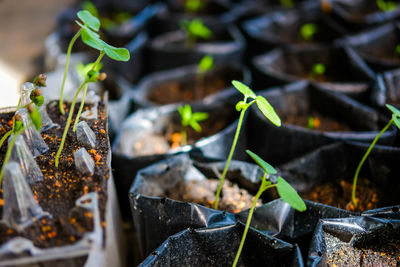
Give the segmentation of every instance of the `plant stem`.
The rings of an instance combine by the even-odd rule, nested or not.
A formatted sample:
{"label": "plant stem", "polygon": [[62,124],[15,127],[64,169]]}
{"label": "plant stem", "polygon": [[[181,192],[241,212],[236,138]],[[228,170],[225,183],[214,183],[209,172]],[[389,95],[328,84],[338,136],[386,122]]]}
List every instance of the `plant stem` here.
{"label": "plant stem", "polygon": [[182,126],[181,135],[181,144],[182,146],[186,146],[187,144],[187,126]]}
{"label": "plant stem", "polygon": [[66,62],[63,80],[62,82],[61,91],[59,102],[59,107],[61,114],[65,115],[65,111],[63,107],[63,95],[65,84],[69,66],[69,62],[72,49],[73,46],[75,42],[80,35],[81,33],[81,29],[80,29],[71,40],[68,47],[67,54]]}
{"label": "plant stem", "polygon": [[65,128],[63,134],[59,149],[58,150],[55,159],[55,165],[58,169],[59,159],[59,158],[63,149],[68,131],[69,128],[71,123],[72,117],[76,102],[78,96],[83,87],[87,84],[87,81],[86,81],[84,82],[83,82],[75,94],[74,98],[71,104],[70,110]]}
{"label": "plant stem", "polygon": [[1,138],[0,143],[0,148],[1,148],[4,142],[13,131],[11,130],[9,131]]}
{"label": "plant stem", "polygon": [[[81,114],[83,110],[84,105],[87,92],[88,86],[88,80],[86,76],[86,80],[87,84],[86,84],[84,89],[82,98],[81,102],[80,107],[76,116],[73,128],[73,132],[77,131],[76,130],[77,124],[79,123],[79,119]],[[88,72],[89,72],[95,69],[103,57],[105,53],[104,51],[101,51],[99,56],[95,62],[92,67]]]}
{"label": "plant stem", "polygon": [[237,264],[242,251],[247,234],[248,230],[249,229],[253,214],[254,211],[258,200],[264,191],[270,188],[275,187],[276,187],[276,184],[274,184],[266,186],[267,181],[266,180],[266,176],[267,174],[265,173],[262,179],[262,183],[252,203],[252,205],[248,215],[244,231],[243,232],[242,238],[237,252],[236,256],[232,265],[232,267],[236,267]]}
{"label": "plant stem", "polygon": [[378,134],[372,142],[368,149],[364,155],[357,168],[353,179],[352,196],[352,201],[356,208],[357,205],[356,194],[356,187],[359,173],[364,163],[367,158],[378,140],[383,133],[390,127],[393,122],[393,119],[391,119],[387,124]]}
{"label": "plant stem", "polygon": [[[242,109],[239,119],[236,131],[234,138],[229,155],[220,180],[216,194],[215,201],[213,206],[214,210],[218,208],[219,201],[219,197],[221,192],[223,183],[229,167],[231,159],[232,159],[235,149],[239,136],[239,135],[243,121],[244,115],[246,110],[248,106],[247,107]],[[244,102],[246,102],[246,97]]]}

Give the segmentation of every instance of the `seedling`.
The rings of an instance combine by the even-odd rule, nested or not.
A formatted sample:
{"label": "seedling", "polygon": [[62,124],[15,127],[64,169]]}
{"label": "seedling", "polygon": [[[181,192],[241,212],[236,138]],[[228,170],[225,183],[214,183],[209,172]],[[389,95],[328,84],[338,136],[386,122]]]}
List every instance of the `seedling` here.
{"label": "seedling", "polygon": [[265,190],[276,187],[278,192],[279,196],[293,208],[301,212],[306,211],[306,206],[304,202],[292,186],[280,176],[279,176],[276,184],[272,184],[272,182],[267,180],[267,175],[274,175],[278,173],[271,165],[266,162],[253,152],[246,150],[247,154],[264,170],[264,176],[260,177],[261,181],[260,187],[256,195],[253,200],[247,219],[245,227],[239,247],[234,261],[232,266],[235,267],[237,264],[242,251],[247,234],[252,218],[254,210],[256,206],[258,200]]}
{"label": "seedling", "polygon": [[317,79],[322,77],[326,72],[326,68],[324,64],[320,63],[317,63],[313,65],[309,74],[309,77],[313,79]]}
{"label": "seedling", "polygon": [[130,19],[133,16],[128,12],[121,11],[114,13],[111,14],[111,18],[105,17],[100,16],[98,10],[94,4],[90,1],[84,1],[81,6],[83,10],[87,10],[88,11],[94,16],[99,18],[101,24],[104,29],[111,30],[114,28]]}
{"label": "seedling", "polygon": [[292,0],[280,0],[281,7],[282,6],[286,8],[290,8],[294,7],[294,1]]}
{"label": "seedling", "polygon": [[394,57],[399,58],[400,58],[400,44],[396,45],[396,46],[394,50]]}
{"label": "seedling", "polygon": [[381,11],[387,12],[388,11],[392,11],[396,9],[397,7],[397,3],[392,1],[378,0],[376,0],[376,3],[378,7]]}
{"label": "seedling", "polygon": [[202,39],[207,40],[211,38],[213,34],[211,30],[206,26],[203,23],[200,19],[194,19],[190,21],[186,20],[182,20],[180,23],[181,28],[185,31],[186,35],[185,47],[193,47],[196,43],[198,39]]}
{"label": "seedling", "polygon": [[361,160],[357,167],[353,180],[352,195],[352,202],[356,208],[358,203],[358,201],[356,197],[356,189],[358,177],[360,171],[365,161],[371,152],[376,143],[380,137],[393,123],[400,129],[400,110],[399,110],[393,106],[386,103],[386,107],[392,112],[392,117],[389,121],[374,139],[364,155]]}
{"label": "seedling", "polygon": [[[80,62],[75,65],[75,69],[79,77],[81,82],[83,82],[86,78],[87,73],[93,68],[94,64],[95,63],[90,63],[85,65],[81,62]],[[100,63],[96,65],[94,71],[100,72],[100,71],[102,68],[103,65],[100,61]]]}
{"label": "seedling", "polygon": [[197,67],[196,81],[195,98],[198,99],[202,98],[204,96],[200,93],[204,90],[201,89],[204,88],[205,84],[205,79],[206,73],[214,68],[214,60],[212,56],[208,55],[205,55],[200,61]]}
{"label": "seedling", "polygon": [[320,125],[320,120],[318,118],[314,117],[308,117],[307,126],[308,129],[315,129],[319,127]]}
{"label": "seedling", "polygon": [[[84,24],[76,20],[76,22],[81,28],[71,41],[70,46],[72,46],[77,37],[81,36],[82,41],[87,45],[101,52],[89,71],[88,70],[85,76],[85,80],[81,84],[75,94],[72,102],[60,145],[55,158],[55,166],[58,167],[59,162],[59,158],[63,149],[68,131],[70,126],[75,106],[79,94],[83,89],[83,93],[80,107],[76,116],[73,131],[75,132],[81,114],[83,109],[89,82],[96,82],[100,80],[104,80],[107,74],[96,71],[104,55],[105,55],[117,61],[128,61],[130,57],[129,51],[124,48],[117,48],[108,44],[102,40],[96,32],[100,29],[100,23],[97,17],[94,17],[88,10],[78,11],[77,15]],[[63,84],[64,84],[68,69],[66,66]],[[60,96],[60,110],[62,114],[64,114],[61,110],[63,104]],[[64,86],[62,84],[62,91]],[[61,91],[61,97],[63,93]]]}
{"label": "seedling", "polygon": [[205,120],[209,117],[208,113],[204,112],[197,112],[193,113],[190,105],[186,103],[186,105],[179,107],[178,106],[178,111],[181,117],[181,122],[182,126],[181,131],[181,145],[183,146],[187,145],[187,130],[188,126],[192,127],[195,131],[201,133],[202,129],[199,123],[200,122]]}
{"label": "seedling", "polygon": [[300,33],[303,39],[307,41],[309,41],[313,40],[315,35],[318,33],[319,29],[317,25],[312,23],[308,23],[303,25],[302,25],[300,29]]}
{"label": "seedling", "polygon": [[[218,208],[220,194],[222,189],[222,186],[228,170],[231,160],[233,156],[240,132],[246,110],[253,104],[256,103],[258,108],[266,118],[270,120],[273,124],[279,127],[281,126],[281,121],[279,117],[276,113],[274,109],[266,99],[262,96],[257,96],[247,85],[235,80],[231,82],[235,88],[244,95],[244,99],[236,104],[236,110],[240,112],[240,116],[235,134],[231,148],[222,174],[220,180],[216,194],[214,205],[214,209]],[[250,100],[250,102],[247,101]]]}
{"label": "seedling", "polygon": [[185,12],[192,13],[196,13],[202,10],[205,6],[203,0],[186,0],[185,3]]}

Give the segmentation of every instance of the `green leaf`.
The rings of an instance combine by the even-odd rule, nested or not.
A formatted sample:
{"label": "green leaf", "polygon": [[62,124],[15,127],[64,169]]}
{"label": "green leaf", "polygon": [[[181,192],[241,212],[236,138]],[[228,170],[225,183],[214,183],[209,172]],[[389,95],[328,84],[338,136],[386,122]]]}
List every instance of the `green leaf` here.
{"label": "green leaf", "polygon": [[99,15],[98,11],[96,7],[92,2],[88,1],[83,1],[81,5],[82,9],[89,11],[93,16],[98,17],[99,17]]}
{"label": "green leaf", "polygon": [[286,182],[283,178],[279,176],[278,179],[277,187],[278,193],[282,199],[286,202],[293,208],[299,211],[304,211],[306,210],[306,206],[304,202],[298,194],[290,184]]}
{"label": "green leaf", "polygon": [[274,109],[270,104],[265,98],[261,96],[257,96],[256,101],[257,106],[264,115],[266,117],[274,124],[279,127],[281,126],[281,121],[279,117],[276,113]]}
{"label": "green leaf", "polygon": [[94,16],[87,10],[82,10],[78,12],[77,15],[82,22],[90,28],[95,31],[99,31],[100,27],[100,22],[98,18]]}
{"label": "green leaf", "polygon": [[202,129],[198,122],[192,119],[192,120],[189,121],[189,125],[197,132],[201,132],[202,130]]}
{"label": "green leaf", "polygon": [[199,72],[204,73],[210,70],[214,67],[214,61],[212,56],[208,55],[205,55],[200,61],[198,65],[198,68]]}
{"label": "green leaf", "polygon": [[314,36],[318,31],[318,26],[315,24],[311,23],[307,23],[307,24],[302,25],[300,29],[301,36],[302,36],[304,40],[308,41],[312,40]]}
{"label": "green leaf", "polygon": [[400,110],[389,104],[386,104],[386,106],[391,112],[397,116],[399,116],[400,118]]}
{"label": "green leaf", "polygon": [[276,174],[277,172],[273,167],[262,159],[257,155],[249,150],[246,150],[246,152],[261,168],[268,174]]}
{"label": "green leaf", "polygon": [[20,131],[24,126],[23,122],[21,121],[15,120],[14,132],[16,133]]}
{"label": "green leaf", "polygon": [[256,99],[256,94],[246,85],[239,81],[235,80],[233,80],[232,83],[233,86],[240,92],[245,96],[250,97],[254,99]]}
{"label": "green leaf", "polygon": [[400,121],[399,117],[396,116],[398,115],[392,114],[392,118],[396,126],[400,129]]}
{"label": "green leaf", "polygon": [[29,116],[33,124],[38,131],[40,130],[42,125],[42,121],[40,113],[37,107],[35,105],[32,112],[29,112]]}
{"label": "green leaf", "polygon": [[[80,62],[75,65],[75,69],[81,81],[83,82],[86,78],[87,73],[91,70],[95,63],[89,63],[85,65],[82,63]],[[96,66],[94,70],[99,72],[102,68],[103,66],[102,62],[99,62]]]}
{"label": "green leaf", "polygon": [[129,51],[125,48],[119,48],[106,44],[105,45],[104,50],[107,55],[108,56],[113,59],[117,61],[127,61],[130,59],[130,55]]}
{"label": "green leaf", "polygon": [[82,28],[81,37],[82,41],[87,45],[91,47],[100,51],[101,51],[104,49],[104,45],[105,43],[100,39],[98,35],[89,29],[87,28]]}
{"label": "green leaf", "polygon": [[44,101],[44,96],[42,95],[38,96],[31,97],[32,102],[36,104],[36,105],[40,107],[41,106],[43,105]]}
{"label": "green leaf", "polygon": [[193,112],[192,118],[193,116],[193,120],[200,122],[198,121],[203,121],[207,119],[209,116],[209,114],[205,112],[195,112],[194,114]]}

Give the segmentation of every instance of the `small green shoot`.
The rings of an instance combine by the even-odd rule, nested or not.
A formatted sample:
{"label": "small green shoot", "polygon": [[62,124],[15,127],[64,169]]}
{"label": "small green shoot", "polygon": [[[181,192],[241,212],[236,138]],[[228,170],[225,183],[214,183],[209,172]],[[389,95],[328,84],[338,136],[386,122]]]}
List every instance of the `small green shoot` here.
{"label": "small green shoot", "polygon": [[280,2],[281,6],[282,6],[286,8],[290,8],[294,7],[294,0],[280,0]]}
{"label": "small green shoot", "polygon": [[276,113],[274,109],[266,99],[262,96],[257,96],[247,85],[235,80],[231,82],[235,88],[244,95],[244,99],[236,104],[236,110],[240,112],[240,116],[235,134],[231,148],[222,174],[220,180],[216,194],[214,203],[213,208],[216,209],[218,208],[220,193],[221,195],[222,186],[225,178],[232,158],[234,153],[239,136],[244,117],[246,111],[252,104],[256,103],[258,108],[266,118],[270,120],[273,124],[279,127],[281,126],[281,121],[279,117]]}
{"label": "small green shoot", "polygon": [[205,120],[209,117],[208,113],[204,112],[197,112],[193,113],[192,110],[191,106],[188,104],[183,105],[185,106],[178,107],[178,111],[181,117],[181,126],[182,124],[181,133],[181,145],[183,146],[187,145],[187,130],[188,126],[192,127],[195,131],[201,133],[202,129],[199,123],[200,122]]}
{"label": "small green shoot", "polygon": [[307,128],[310,129],[317,129],[320,125],[320,120],[318,118],[314,117],[310,117],[312,116],[308,117],[307,124]]}
{"label": "small green shoot", "polygon": [[196,86],[194,87],[195,93],[194,92],[195,99],[199,99],[203,98],[203,94],[202,93],[205,86],[205,81],[206,73],[213,69],[214,67],[214,60],[212,56],[210,55],[205,55],[200,61],[198,64],[197,68],[196,81]]}
{"label": "small green shoot", "polygon": [[300,33],[303,39],[307,41],[311,41],[315,38],[313,37],[318,33],[319,29],[317,25],[312,23],[308,23],[303,25],[302,25],[300,29]]}
{"label": "small green shoot", "polygon": [[211,30],[206,26],[203,23],[200,19],[194,19],[190,21],[188,20],[182,20],[180,23],[181,28],[185,31],[187,37],[185,42],[185,46],[188,47],[193,47],[198,39],[209,40],[212,36],[213,34]]}
{"label": "small green shoot", "polygon": [[264,176],[260,177],[261,181],[260,187],[256,195],[253,200],[247,219],[240,244],[234,261],[232,267],[235,267],[237,264],[242,251],[247,234],[257,202],[261,196],[266,190],[271,188],[276,187],[278,192],[279,196],[293,208],[298,211],[302,212],[306,210],[306,205],[302,199],[291,185],[287,182],[280,176],[279,176],[276,184],[272,184],[272,182],[267,180],[267,176],[271,174],[277,174],[277,172],[271,165],[266,162],[253,152],[246,150],[247,154],[264,170]]}
{"label": "small green shoot", "polygon": [[200,61],[198,65],[198,72],[201,73],[205,73],[209,71],[214,68],[214,61],[213,57],[209,55],[205,55]]}
{"label": "small green shoot", "polygon": [[315,80],[319,80],[323,78],[323,76],[326,72],[326,68],[324,64],[320,63],[317,63],[313,65],[308,76],[310,76],[308,77]]}
{"label": "small green shoot", "polygon": [[376,0],[376,4],[380,10],[386,12],[395,10],[397,7],[397,3],[393,1],[377,0]]}
{"label": "small green shoot", "polygon": [[[85,65],[81,62],[80,62],[75,65],[75,70],[77,73],[81,82],[83,82],[86,78],[89,71],[93,69],[94,63],[90,63]],[[100,63],[96,65],[94,71],[100,72],[103,66],[103,65],[100,61]]]}
{"label": "small green shoot", "polygon": [[394,57],[399,58],[400,58],[400,44],[396,45],[396,46],[394,50]]}
{"label": "small green shoot", "polygon": [[185,12],[192,13],[196,13],[202,10],[205,6],[203,0],[186,0],[185,3]]}
{"label": "small green shoot", "polygon": [[358,198],[356,196],[356,188],[359,174],[362,167],[367,158],[380,137],[393,123],[400,129],[400,110],[399,110],[393,106],[386,103],[386,107],[392,112],[392,117],[389,121],[373,140],[357,167],[353,180],[352,195],[352,202],[355,208],[356,207],[357,207],[358,202]]}

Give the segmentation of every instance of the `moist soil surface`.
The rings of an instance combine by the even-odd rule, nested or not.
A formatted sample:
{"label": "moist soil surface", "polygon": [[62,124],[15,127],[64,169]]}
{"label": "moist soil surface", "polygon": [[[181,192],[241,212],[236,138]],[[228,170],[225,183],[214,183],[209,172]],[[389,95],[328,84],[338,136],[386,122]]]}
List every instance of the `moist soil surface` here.
{"label": "moist soil surface", "polygon": [[[340,121],[338,121],[330,117],[325,116],[313,111],[308,114],[297,115],[282,115],[281,117],[284,123],[285,124],[289,124],[296,125],[311,129],[316,130],[323,132],[333,132],[340,131],[345,132],[353,130],[346,124]],[[312,120],[312,126],[314,127],[309,127],[309,121]]]}
{"label": "moist soil surface", "polygon": [[[209,208],[213,208],[213,204],[215,200],[215,194],[218,188],[219,180],[213,179],[207,179],[200,181],[180,182],[173,188],[166,192],[166,197],[176,200],[197,203]],[[241,189],[237,184],[234,184],[227,180],[225,180],[223,186],[218,208],[220,210],[235,213],[251,208],[253,199],[253,195],[249,194],[245,189]],[[256,206],[262,205],[261,199],[259,199]]]}
{"label": "moist soil surface", "polygon": [[[94,149],[86,148],[91,156],[95,159],[95,174],[90,176],[83,176],[77,173],[74,163],[73,152],[80,148],[75,135],[72,130],[72,122],[61,157],[58,170],[54,164],[54,159],[60,143],[64,127],[52,128],[41,135],[48,146],[49,151],[35,159],[44,176],[43,180],[30,185],[35,198],[44,211],[49,213],[53,216],[41,218],[20,233],[13,227],[0,222],[0,240],[1,244],[17,236],[24,237],[31,240],[37,248],[45,248],[72,244],[81,239],[86,232],[93,230],[93,215],[89,210],[75,207],[75,201],[80,197],[90,192],[98,192],[102,228],[106,227],[105,218],[105,212],[107,197],[107,180],[109,176],[109,168],[107,162],[109,148],[106,127],[106,112],[104,104],[100,101],[98,111],[98,120],[86,120],[88,124],[96,134],[96,145]],[[65,106],[66,115],[60,115],[57,102],[51,102],[47,107],[51,119],[58,124],[64,126],[69,112],[69,105]],[[0,139],[12,126],[12,114],[0,114]],[[4,202],[3,197],[3,189],[0,189],[0,214],[2,214]],[[0,151],[0,163],[3,164],[6,147],[4,144]],[[90,109],[87,104],[84,109]],[[75,114],[79,108],[75,107]]]}

